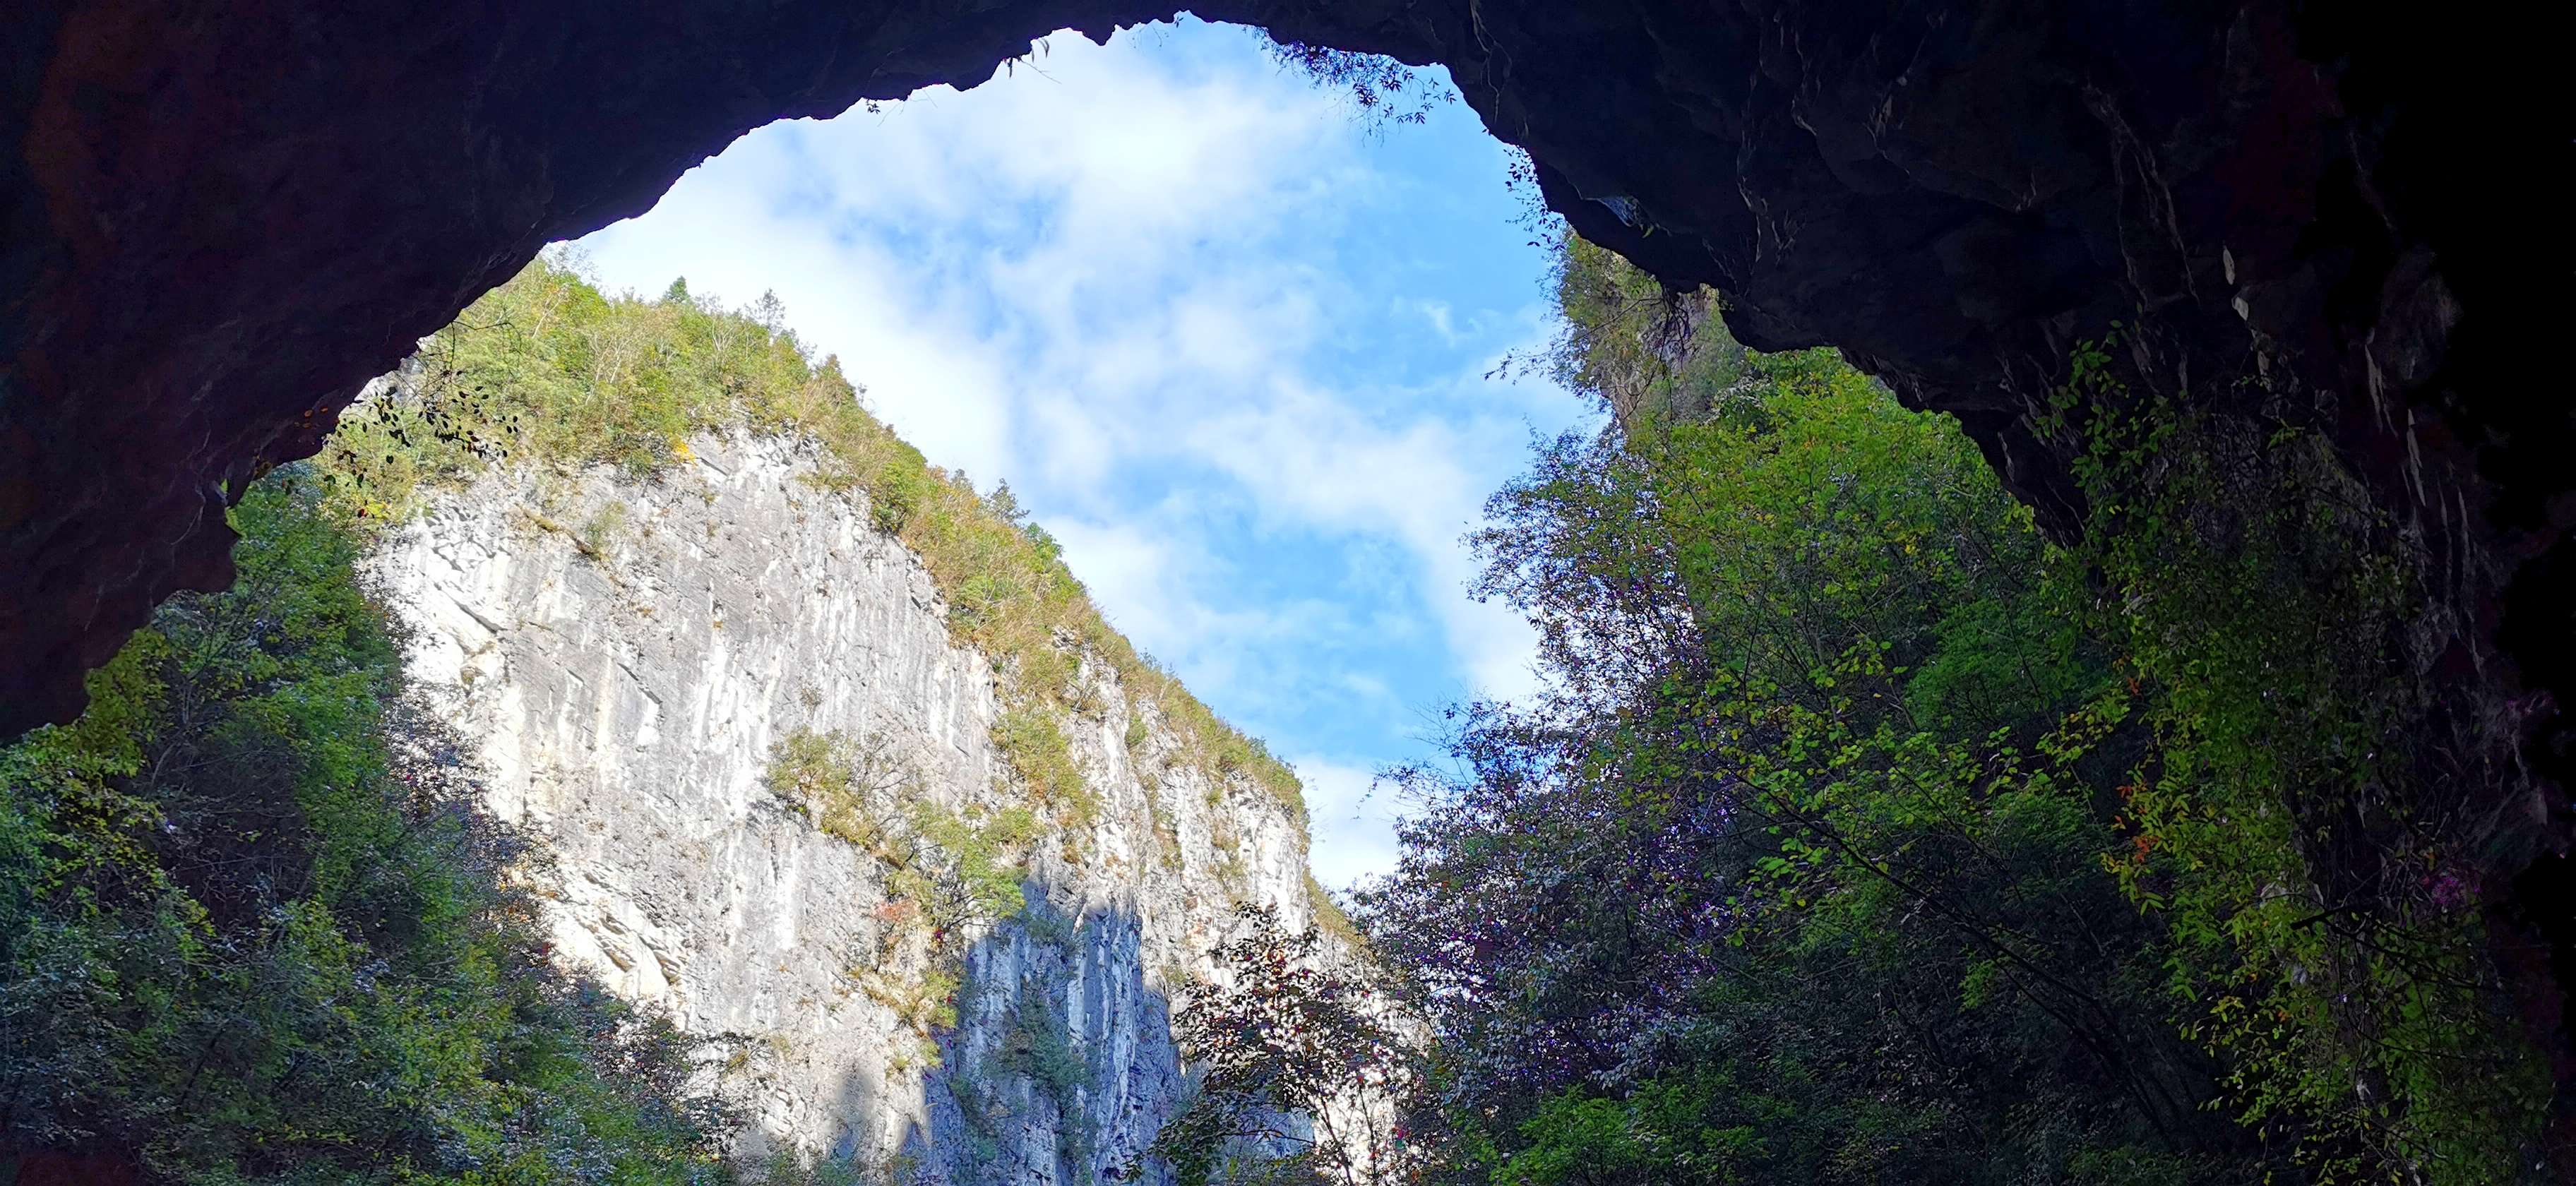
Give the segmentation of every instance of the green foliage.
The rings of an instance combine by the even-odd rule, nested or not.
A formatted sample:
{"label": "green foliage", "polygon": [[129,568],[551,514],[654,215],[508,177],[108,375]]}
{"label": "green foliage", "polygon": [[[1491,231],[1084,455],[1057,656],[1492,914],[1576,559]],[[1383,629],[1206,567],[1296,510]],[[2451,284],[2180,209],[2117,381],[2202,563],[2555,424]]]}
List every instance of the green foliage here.
{"label": "green foliage", "polygon": [[1080,925],[1078,920],[1038,903],[1029,903],[1017,918],[1020,928],[1032,941],[1053,946],[1071,952],[1075,947]]}
{"label": "green foliage", "polygon": [[1722,302],[1712,290],[1678,294],[1611,252],[1572,235],[1560,225],[1555,245],[1554,288],[1561,319],[1559,336],[1543,351],[1509,360],[1507,367],[1540,369],[1566,388],[1594,395],[1621,422],[1689,420],[1757,391],[1759,384],[1746,373],[1754,358],[1716,323]]}
{"label": "green foliage", "polygon": [[916,1067],[936,1067],[941,1062],[937,1034],[954,1027],[959,1019],[956,998],[963,985],[962,967],[954,959],[937,959],[909,982],[873,975],[862,976],[861,983],[868,997],[891,1010],[918,1043],[913,1049],[893,1051],[889,1068],[898,1072]]}
{"label": "green foliage", "polygon": [[814,1156],[781,1147],[745,1179],[755,1186],[908,1186],[918,1180],[918,1160],[905,1152],[865,1158],[828,1155]]}
{"label": "green foliage", "polygon": [[993,1095],[984,1076],[971,1068],[961,1068],[948,1076],[945,1083],[969,1130],[971,1162],[978,1169],[989,1166],[999,1154],[999,1137],[1012,1116],[1012,1108]]}
{"label": "green foliage", "polygon": [[2158,1016],[2159,923],[2130,908],[2100,866],[2113,847],[2111,774],[2141,738],[2122,722],[2109,655],[2068,617],[2087,594],[2081,567],[2048,548],[1953,424],[1912,413],[1829,353],[1754,356],[1729,342],[1706,297],[1649,300],[1622,265],[1577,251],[1566,265],[1571,329],[1554,362],[1570,382],[1610,386],[1611,427],[1545,443],[1531,475],[1498,495],[1476,543],[1490,565],[1478,591],[1519,607],[1538,627],[1549,690],[1528,706],[1464,708],[1452,749],[1463,768],[1411,772],[1427,811],[1406,827],[1404,867],[1360,902],[1371,938],[1406,975],[1441,1044],[1444,1158],[1463,1174],[1516,1182],[2070,1181],[2080,1161],[2179,1159],[2195,1182],[2257,1182],[2270,1163],[2259,1139],[2198,1107],[2216,1092],[2211,1067]]}
{"label": "green foliage", "polygon": [[1569,242],[1559,290],[1570,323],[1546,363],[1610,407],[1609,428],[1544,443],[1533,472],[1494,500],[1480,593],[1509,601],[1538,626],[1550,685],[1528,704],[1457,709],[1456,765],[1408,772],[1425,812],[1406,826],[1404,867],[1360,900],[1365,926],[1438,1036],[1438,1133],[1446,1172],[1507,1182],[2513,1182],[2529,1166],[2549,1079],[2512,1025],[2477,925],[2474,885],[2486,808],[2515,786],[2502,745],[2431,682],[2443,639],[2408,533],[2376,514],[2325,445],[2292,430],[2180,415],[2119,385],[2115,349],[2087,346],[2042,433],[2073,451],[2089,518],[2081,547],[2049,547],[1949,421],[1913,414],[1829,354],[1752,355],[1726,339],[1712,294],[1667,295],[1613,257]]}
{"label": "green foliage", "polygon": [[[2024,583],[2022,564],[1988,564],[1999,553],[2038,567],[2028,528],[1987,488],[1947,480],[1976,473],[1956,441],[1915,435],[1938,424],[1903,415],[1882,399],[1789,385],[1769,393],[1766,425],[1743,433],[1701,424],[1650,445],[1693,458],[1689,493],[1654,484],[1689,552],[1677,572],[1697,626],[1687,667],[1671,668],[1607,753],[1601,774],[1644,795],[1646,821],[1715,806],[1744,822],[1714,847],[1727,908],[1742,917],[1725,937],[1759,967],[1702,990],[1693,1025],[1717,1029],[1789,1024],[1831,1036],[1808,1049],[1748,1047],[1688,1061],[1724,1078],[1804,1085],[1766,1113],[1739,1112],[1740,1097],[1707,1118],[1710,1133],[1675,1138],[1742,1168],[1756,1146],[1724,1135],[1752,1124],[1773,1174],[1862,1179],[1873,1174],[1969,1181],[2060,1169],[2061,1145],[2123,1145],[2159,1128],[2188,1129],[2197,1068],[2159,1035],[2131,988],[2154,938],[2121,912],[2094,870],[2109,839],[2077,769],[2085,739],[2041,728],[2077,704],[2044,693],[2087,688],[2082,650],[2041,651],[2037,668],[1995,665],[1975,633],[1943,628],[1961,606],[2004,604],[2017,619],[2036,611],[2050,586]],[[1845,1060],[1896,1035],[1863,1004],[1866,992],[1936,1037],[1902,1037],[1926,1072],[1897,1091]],[[1935,1084],[1978,1065],[2011,1070],[1975,1093]],[[2017,698],[2051,715],[2001,720],[1970,710]],[[1972,1164],[1957,1159],[1965,1129],[1991,1132]],[[1987,727],[1962,735],[1924,726],[1980,716]],[[1800,982],[1858,976],[1820,991]]]}
{"label": "green foliage", "polygon": [[1709,1118],[1724,1109],[1752,1102],[1742,1085],[1721,1081],[1652,1080],[1620,1100],[1567,1093],[1548,1099],[1522,1129],[1531,1141],[1500,1168],[1494,1179],[1509,1186],[1546,1186],[1607,1181],[1647,1186],[1686,1186],[1697,1182],[1717,1186],[1754,1180],[1746,1171],[1765,1158],[1764,1142],[1755,1125],[1714,1125]]}
{"label": "green foliage", "polygon": [[583,524],[578,536],[585,554],[595,559],[604,557],[608,554],[625,522],[626,512],[623,504],[611,502],[605,505]]}
{"label": "green foliage", "polygon": [[924,1032],[953,1028],[958,1022],[956,995],[963,986],[962,976],[952,968],[935,967],[922,977],[909,999],[911,1005],[903,1011],[905,1019]]}
{"label": "green foliage", "polygon": [[1004,1049],[1006,1065],[1014,1072],[1027,1075],[1057,1100],[1071,1102],[1074,1090],[1090,1081],[1091,1070],[1073,1045],[1066,1022],[1043,993],[1024,983]]}
{"label": "green foliage", "polygon": [[802,728],[790,732],[772,747],[770,767],[764,772],[764,784],[772,793],[801,805],[816,798],[851,793],[856,777],[851,741],[845,733],[837,730],[821,734]]}
{"label": "green foliage", "polygon": [[14,1146],[129,1150],[152,1177],[196,1182],[333,1181],[691,1182],[718,1175],[712,1146],[724,1117],[685,1089],[691,1046],[663,1023],[550,969],[531,904],[509,870],[527,853],[522,839],[484,815],[459,744],[404,696],[397,635],[354,572],[358,542],[321,504],[313,474],[291,466],[252,488],[237,510],[239,583],[223,594],[174,598],[91,682],[93,707],[75,724],[34,732],[0,756],[0,1114]]}
{"label": "green foliage", "polygon": [[819,734],[800,727],[774,743],[764,783],[771,792],[806,813],[820,830],[886,858],[892,839],[875,800],[917,781],[912,769],[893,754],[891,743],[879,734],[855,740],[839,729]]}
{"label": "green foliage", "polygon": [[1025,785],[1036,793],[1040,800],[1056,807],[1069,823],[1088,824],[1098,815],[1097,797],[1091,793],[1055,720],[1042,708],[1023,706],[1006,710],[991,728],[992,740]]}
{"label": "green foliage", "polygon": [[[997,666],[1007,707],[1016,714],[1047,713],[1076,706],[1084,654],[1108,665],[1132,699],[1156,703],[1162,720],[1184,740],[1184,759],[1263,787],[1302,818],[1302,794],[1293,772],[1223,721],[1107,624],[1062,561],[1060,545],[1022,511],[1005,486],[981,497],[962,475],[941,471],[867,412],[835,357],[813,362],[805,346],[782,328],[774,297],[749,310],[726,311],[676,285],[658,301],[607,296],[559,262],[541,261],[476,302],[407,364],[403,382],[349,410],[316,463],[334,504],[369,524],[397,522],[417,509],[425,489],[460,483],[499,460],[560,466],[615,465],[638,477],[660,474],[692,461],[689,438],[735,430],[801,436],[821,446],[814,481],[823,488],[865,497],[872,520],[920,554],[949,604],[951,635],[982,650]],[[577,534],[596,553],[613,539],[615,523]]]}
{"label": "green foliage", "polygon": [[1010,917],[1025,908],[1020,867],[1013,855],[1036,839],[1044,829],[1033,813],[1017,806],[990,813],[954,814],[929,801],[913,803],[910,816],[916,833],[926,847],[913,866],[923,879],[910,883],[928,906],[936,926],[945,932],[957,932],[973,922]]}
{"label": "green foliage", "polygon": [[1310,871],[1304,875],[1306,896],[1319,930],[1341,944],[1347,950],[1361,950],[1367,942],[1354,921],[1333,894],[1315,878]]}
{"label": "green foliage", "polygon": [[1336,1182],[1346,1186],[1407,1181],[1424,1166],[1404,1137],[1399,1110],[1423,1073],[1416,1049],[1389,1023],[1385,1000],[1361,978],[1328,965],[1320,931],[1287,932],[1269,906],[1238,906],[1241,936],[1215,949],[1221,977],[1195,985],[1173,1017],[1173,1036],[1191,1065],[1196,1090],[1185,1107],[1164,1124],[1151,1150],[1182,1186],[1203,1186],[1216,1181]]}
{"label": "green foliage", "polygon": [[1149,816],[1157,861],[1166,869],[1177,872],[1183,868],[1183,850],[1178,832],[1171,819],[1162,806],[1160,787],[1148,782],[1145,786],[1145,802]]}
{"label": "green foliage", "polygon": [[2513,799],[2523,780],[2509,743],[2446,706],[2425,655],[2441,645],[2419,542],[2376,509],[2323,441],[2289,427],[2237,424],[2133,396],[2117,375],[2117,335],[2077,349],[2071,376],[2040,429],[2073,445],[2089,514],[2085,553],[2108,588],[2085,622],[2117,645],[2133,711],[2155,739],[2119,787],[2129,850],[2104,859],[2126,895],[2168,923],[2174,940],[2162,978],[2185,1032],[2227,1060],[2229,1099],[2243,1122],[2298,1132],[2301,1158],[2325,1181],[2401,1176],[2457,1183],[2512,1181],[2547,1110],[2551,1076],[2519,1029],[2499,973],[2487,959],[2474,888],[2491,836],[2474,804]]}

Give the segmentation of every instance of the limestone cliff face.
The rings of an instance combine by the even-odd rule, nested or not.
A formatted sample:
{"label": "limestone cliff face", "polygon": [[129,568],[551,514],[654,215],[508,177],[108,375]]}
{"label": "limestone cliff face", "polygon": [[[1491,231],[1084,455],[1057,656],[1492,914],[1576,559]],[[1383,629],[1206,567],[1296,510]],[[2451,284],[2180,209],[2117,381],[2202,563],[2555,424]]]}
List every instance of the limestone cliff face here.
{"label": "limestone cliff face", "polygon": [[[1166,985],[1227,933],[1237,901],[1273,903],[1294,926],[1309,919],[1302,819],[1268,791],[1171,761],[1179,743],[1148,706],[1132,710],[1104,665],[1086,664],[1093,712],[1062,723],[1097,809],[1091,824],[1051,830],[1025,850],[1027,913],[933,937],[888,884],[894,867],[870,848],[829,833],[767,785],[776,744],[797,733],[867,738],[871,760],[905,774],[870,806],[894,819],[923,807],[964,819],[1025,801],[989,734],[1001,710],[985,658],[951,643],[936,586],[913,553],[870,525],[864,506],[801,481],[810,457],[793,441],[698,439],[687,466],[647,483],[606,471],[495,470],[389,538],[373,560],[393,602],[416,628],[414,668],[482,747],[494,808],[549,840],[555,864],[539,874],[558,956],[633,998],[665,1007],[691,1032],[728,1037],[722,1080],[753,1116],[745,1154],[784,1146],[924,1170],[936,1182],[1083,1183],[1136,1159],[1174,1105],[1182,1080],[1169,1033]],[[953,1029],[922,1024],[936,1007],[941,942],[963,974]]]}

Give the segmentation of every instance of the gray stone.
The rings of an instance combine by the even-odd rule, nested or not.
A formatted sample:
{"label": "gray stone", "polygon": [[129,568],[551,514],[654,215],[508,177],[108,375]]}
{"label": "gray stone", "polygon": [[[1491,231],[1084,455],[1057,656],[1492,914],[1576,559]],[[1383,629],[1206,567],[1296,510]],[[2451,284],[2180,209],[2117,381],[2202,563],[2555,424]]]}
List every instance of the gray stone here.
{"label": "gray stone", "polygon": [[[887,922],[889,865],[862,847],[827,834],[763,783],[773,745],[798,729],[870,737],[919,776],[879,805],[891,813],[922,797],[960,814],[1019,801],[988,733],[1000,707],[986,658],[951,642],[933,578],[903,543],[873,528],[861,501],[806,484],[811,448],[793,441],[737,437],[693,441],[693,462],[652,481],[518,466],[489,473],[388,537],[370,563],[414,632],[412,671],[481,746],[492,808],[548,841],[552,867],[536,869],[557,957],[701,1035],[734,1035],[709,1069],[752,1117],[738,1151],[753,1158],[782,1147],[881,1165],[902,1157],[933,1182],[1082,1183],[1138,1159],[1183,1090],[1169,1030],[1169,975],[1208,972],[1204,953],[1229,934],[1237,901],[1271,903],[1293,927],[1307,923],[1306,839],[1296,811],[1247,781],[1217,781],[1174,758],[1180,747],[1150,704],[1132,707],[1105,664],[1085,665],[1101,712],[1063,725],[1100,810],[1094,825],[1040,839],[1026,863],[1031,912],[1046,921],[981,923],[960,939],[967,976],[935,1066],[922,1060],[922,1038],[889,1000],[930,965],[928,940]],[[1013,1035],[1057,1022],[1081,1068],[1073,1081],[1039,1082]],[[1129,712],[1146,714],[1143,745],[1126,746]]]}

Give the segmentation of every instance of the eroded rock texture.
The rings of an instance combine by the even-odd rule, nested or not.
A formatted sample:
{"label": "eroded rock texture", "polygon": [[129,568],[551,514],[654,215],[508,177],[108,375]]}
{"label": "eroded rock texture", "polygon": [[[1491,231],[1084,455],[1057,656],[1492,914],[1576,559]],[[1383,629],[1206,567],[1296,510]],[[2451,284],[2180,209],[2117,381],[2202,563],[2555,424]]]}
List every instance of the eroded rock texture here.
{"label": "eroded rock texture", "polygon": [[[1067,743],[1097,804],[1091,822],[1040,840],[1028,854],[1025,917],[971,920],[936,949],[930,921],[905,903],[883,855],[824,828],[768,786],[774,745],[793,734],[839,732],[863,745],[861,826],[896,828],[925,808],[960,818],[1034,804],[990,739],[1000,709],[984,656],[950,643],[943,604],[927,570],[901,543],[871,527],[864,506],[801,481],[812,459],[787,441],[698,438],[690,462],[646,483],[610,471],[499,470],[448,496],[377,548],[370,566],[414,634],[412,672],[480,751],[494,811],[541,836],[551,863],[536,874],[557,957],[704,1036],[731,1035],[720,1075],[749,1118],[745,1156],[784,1146],[878,1166],[907,1161],[933,1182],[1075,1183],[1108,1180],[1142,1156],[1184,1089],[1169,1026],[1170,990],[1238,926],[1236,902],[1270,904],[1292,928],[1310,920],[1302,819],[1250,779],[1216,781],[1191,764],[1151,707],[1133,708],[1104,664],[1086,671],[1096,712],[1066,720]],[[957,1024],[929,1048],[926,1014],[945,993],[932,977],[958,971]]]}

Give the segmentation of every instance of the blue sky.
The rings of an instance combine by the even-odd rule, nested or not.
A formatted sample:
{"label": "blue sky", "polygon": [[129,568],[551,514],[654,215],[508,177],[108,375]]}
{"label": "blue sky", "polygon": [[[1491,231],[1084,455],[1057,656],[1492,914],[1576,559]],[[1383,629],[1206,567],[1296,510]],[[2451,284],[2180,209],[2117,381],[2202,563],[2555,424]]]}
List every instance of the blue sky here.
{"label": "blue sky", "polygon": [[1522,466],[1532,430],[1552,432],[1586,415],[1578,401],[1541,382],[1485,379],[1502,355],[1546,339],[1545,263],[1505,186],[1507,155],[1462,105],[1436,107],[1427,125],[1372,128],[1339,96],[1280,69],[1247,30],[1188,21],[1127,31],[1102,48],[1068,32],[971,92],[937,87],[896,105],[759,129],[685,177],[651,213],[590,235],[577,247],[606,286],[656,294],[678,275],[698,294],[744,303],[774,289],[802,338],[841,359],[873,409],[937,462],[1010,487],[1065,544],[1069,563],[1116,626],[1173,667],[1202,698],[1292,762],[1309,785],[1318,877],[1340,887],[1391,862],[1390,801],[1366,796],[1374,768],[1424,755],[1428,720],[1441,704],[1473,694],[1516,694],[1530,687],[1531,636],[1511,613],[1466,597],[1474,561],[1460,541],[1486,496]]}

